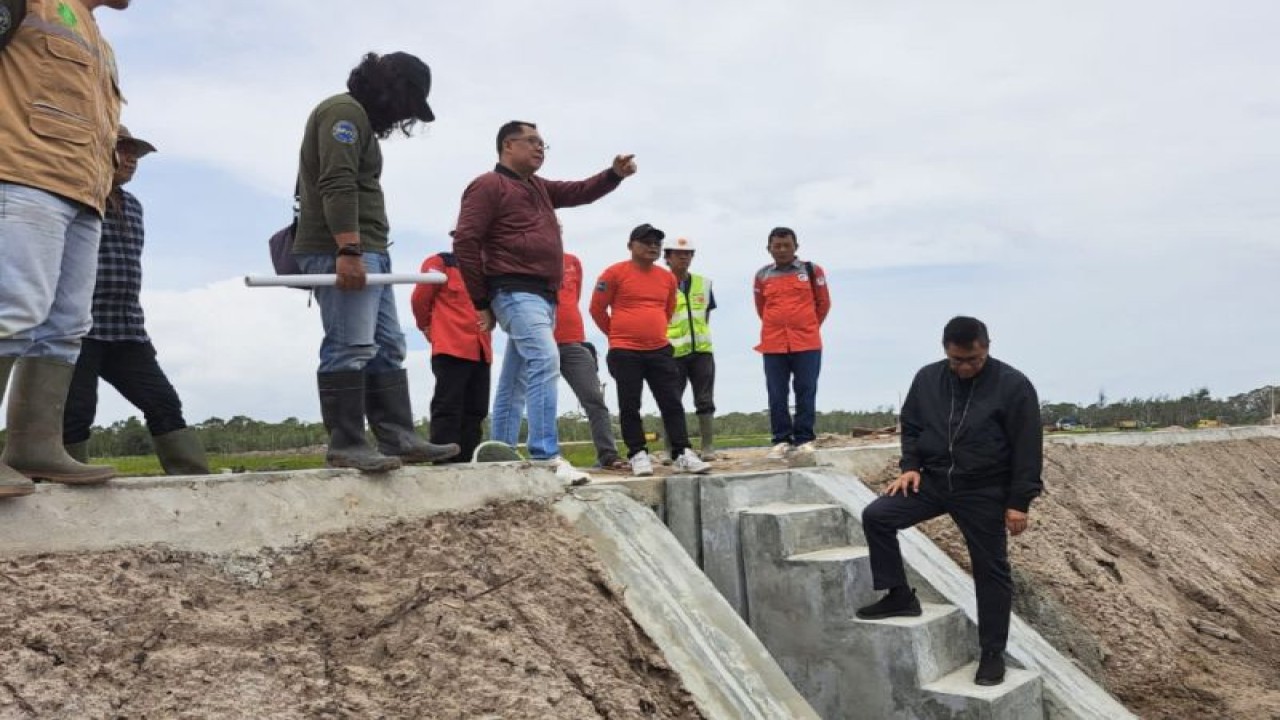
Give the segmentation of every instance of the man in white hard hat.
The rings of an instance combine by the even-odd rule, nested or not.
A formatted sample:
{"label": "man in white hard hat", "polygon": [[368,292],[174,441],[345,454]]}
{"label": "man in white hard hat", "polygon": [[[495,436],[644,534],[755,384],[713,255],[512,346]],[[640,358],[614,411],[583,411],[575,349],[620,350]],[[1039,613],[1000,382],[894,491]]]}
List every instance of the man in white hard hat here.
{"label": "man in white hard hat", "polygon": [[708,317],[716,304],[710,279],[689,271],[697,247],[695,241],[681,236],[663,249],[664,259],[677,281],[676,308],[668,327],[668,338],[681,373],[681,396],[687,386],[692,385],[695,411],[698,419],[701,449],[700,456],[705,462],[717,459],[714,447],[714,397],[715,365]]}

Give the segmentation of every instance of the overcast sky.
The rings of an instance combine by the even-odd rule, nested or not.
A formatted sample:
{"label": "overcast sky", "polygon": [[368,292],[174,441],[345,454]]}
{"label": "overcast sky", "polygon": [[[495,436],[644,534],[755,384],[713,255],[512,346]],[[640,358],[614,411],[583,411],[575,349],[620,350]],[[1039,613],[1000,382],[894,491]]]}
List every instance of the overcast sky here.
{"label": "overcast sky", "polygon": [[[551,146],[543,176],[574,180],[600,171],[616,153],[636,153],[640,172],[594,206],[561,211],[566,247],[580,256],[589,279],[624,256],[628,228],[645,221],[699,243],[694,269],[713,279],[720,308],[713,314],[720,411],[756,411],[766,404],[750,278],[764,262],[767,230],[779,224],[798,230],[801,257],[825,267],[833,294],[818,401],[820,411],[896,406],[918,366],[940,357],[940,327],[954,314],[974,314],[990,324],[994,354],[1028,373],[1046,400],[1079,402],[1185,392],[1205,385],[1219,397],[1280,381],[1275,319],[1280,131],[1280,6],[1273,2],[775,2],[465,2],[296,0],[193,2],[135,1],[127,12],[98,10],[104,30],[116,47],[131,131],[157,144],[130,187],[145,206],[148,228],[143,300],[153,340],[194,424],[211,416],[318,419],[313,386],[321,319],[298,290],[244,288],[242,275],[269,271],[266,238],[288,220],[302,124],[315,103],[338,91],[364,51],[410,51],[430,63],[435,81],[430,99],[438,118],[423,134],[383,144],[395,268],[411,272],[431,252],[445,249],[464,185],[493,166],[495,129],[510,118],[535,121]],[[425,342],[413,325],[406,288],[399,289],[401,317],[413,351],[408,363],[416,414],[425,416],[432,385]],[[98,420],[107,424],[136,412],[108,389]]]}

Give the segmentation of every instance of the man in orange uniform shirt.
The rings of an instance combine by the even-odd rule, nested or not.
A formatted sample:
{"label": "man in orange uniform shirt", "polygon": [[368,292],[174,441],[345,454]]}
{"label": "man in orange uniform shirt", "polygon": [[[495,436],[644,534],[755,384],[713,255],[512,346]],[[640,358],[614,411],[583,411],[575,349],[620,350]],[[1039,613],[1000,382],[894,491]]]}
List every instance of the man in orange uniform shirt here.
{"label": "man in orange uniform shirt", "polygon": [[[822,345],[820,328],[832,305],[824,272],[815,263],[797,260],[798,241],[794,231],[785,227],[777,227],[770,232],[766,247],[775,261],[757,271],[754,283],[755,306],[762,321],[761,342],[755,349],[763,354],[769,404],[772,446],[768,459],[783,460],[792,451],[810,452],[814,449],[817,383],[821,364]],[[795,387],[795,414],[793,419],[789,407],[789,383]]]}
{"label": "man in orange uniform shirt", "polygon": [[682,400],[683,384],[667,336],[667,328],[675,308],[677,284],[674,274],[654,264],[659,257],[664,233],[647,223],[632,230],[628,244],[632,259],[611,265],[600,277],[592,296],[590,315],[609,341],[607,364],[617,386],[620,424],[634,476],[653,475],[652,459],[648,452],[640,410],[643,386],[646,381],[659,407],[677,472],[707,473],[711,468],[690,449]]}
{"label": "man in orange uniform shirt", "polygon": [[451,252],[441,252],[425,259],[421,267],[423,273],[435,271],[447,276],[446,284],[417,284],[411,296],[411,305],[418,326],[432,346],[432,371],[435,378],[435,387],[430,407],[430,439],[433,444],[457,443],[461,451],[447,462],[464,462],[472,459],[472,455],[482,436],[482,424],[488,412],[492,352],[490,332],[482,328],[480,315],[473,306],[456,259]]}

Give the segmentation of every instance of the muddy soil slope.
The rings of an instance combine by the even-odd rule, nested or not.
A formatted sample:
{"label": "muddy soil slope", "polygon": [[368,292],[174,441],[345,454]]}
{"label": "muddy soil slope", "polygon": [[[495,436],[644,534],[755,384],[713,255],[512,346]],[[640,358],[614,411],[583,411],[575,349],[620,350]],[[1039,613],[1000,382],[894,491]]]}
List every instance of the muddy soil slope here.
{"label": "muddy soil slope", "polygon": [[0,717],[220,718],[698,718],[700,713],[655,646],[631,619],[588,545],[544,505],[519,503],[399,524],[378,530],[355,530],[327,536],[288,551],[235,557],[140,549],[71,556],[33,556],[0,563]]}
{"label": "muddy soil slope", "polygon": [[[1046,447],[1045,495],[1032,506],[1032,530],[1010,542],[1018,595],[1015,610],[1142,717],[1175,720],[1194,718],[1280,718],[1280,438],[1157,447],[1071,446],[1051,444]],[[948,518],[940,518],[921,527],[964,567],[969,567],[963,540]],[[879,488],[897,473],[888,469],[870,485]]]}

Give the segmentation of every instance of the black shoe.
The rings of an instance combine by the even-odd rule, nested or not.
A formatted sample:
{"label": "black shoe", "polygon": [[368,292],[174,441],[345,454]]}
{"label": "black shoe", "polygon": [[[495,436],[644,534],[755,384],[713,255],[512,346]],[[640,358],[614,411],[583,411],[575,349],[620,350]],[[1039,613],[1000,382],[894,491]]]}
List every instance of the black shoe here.
{"label": "black shoe", "polygon": [[983,651],[979,663],[974,682],[981,686],[993,686],[1003,683],[1005,672],[1005,665],[1002,651]]}
{"label": "black shoe", "polygon": [[881,619],[893,617],[913,617],[922,615],[922,608],[913,588],[902,592],[892,591],[876,603],[861,608],[856,611],[856,617],[863,619]]}

